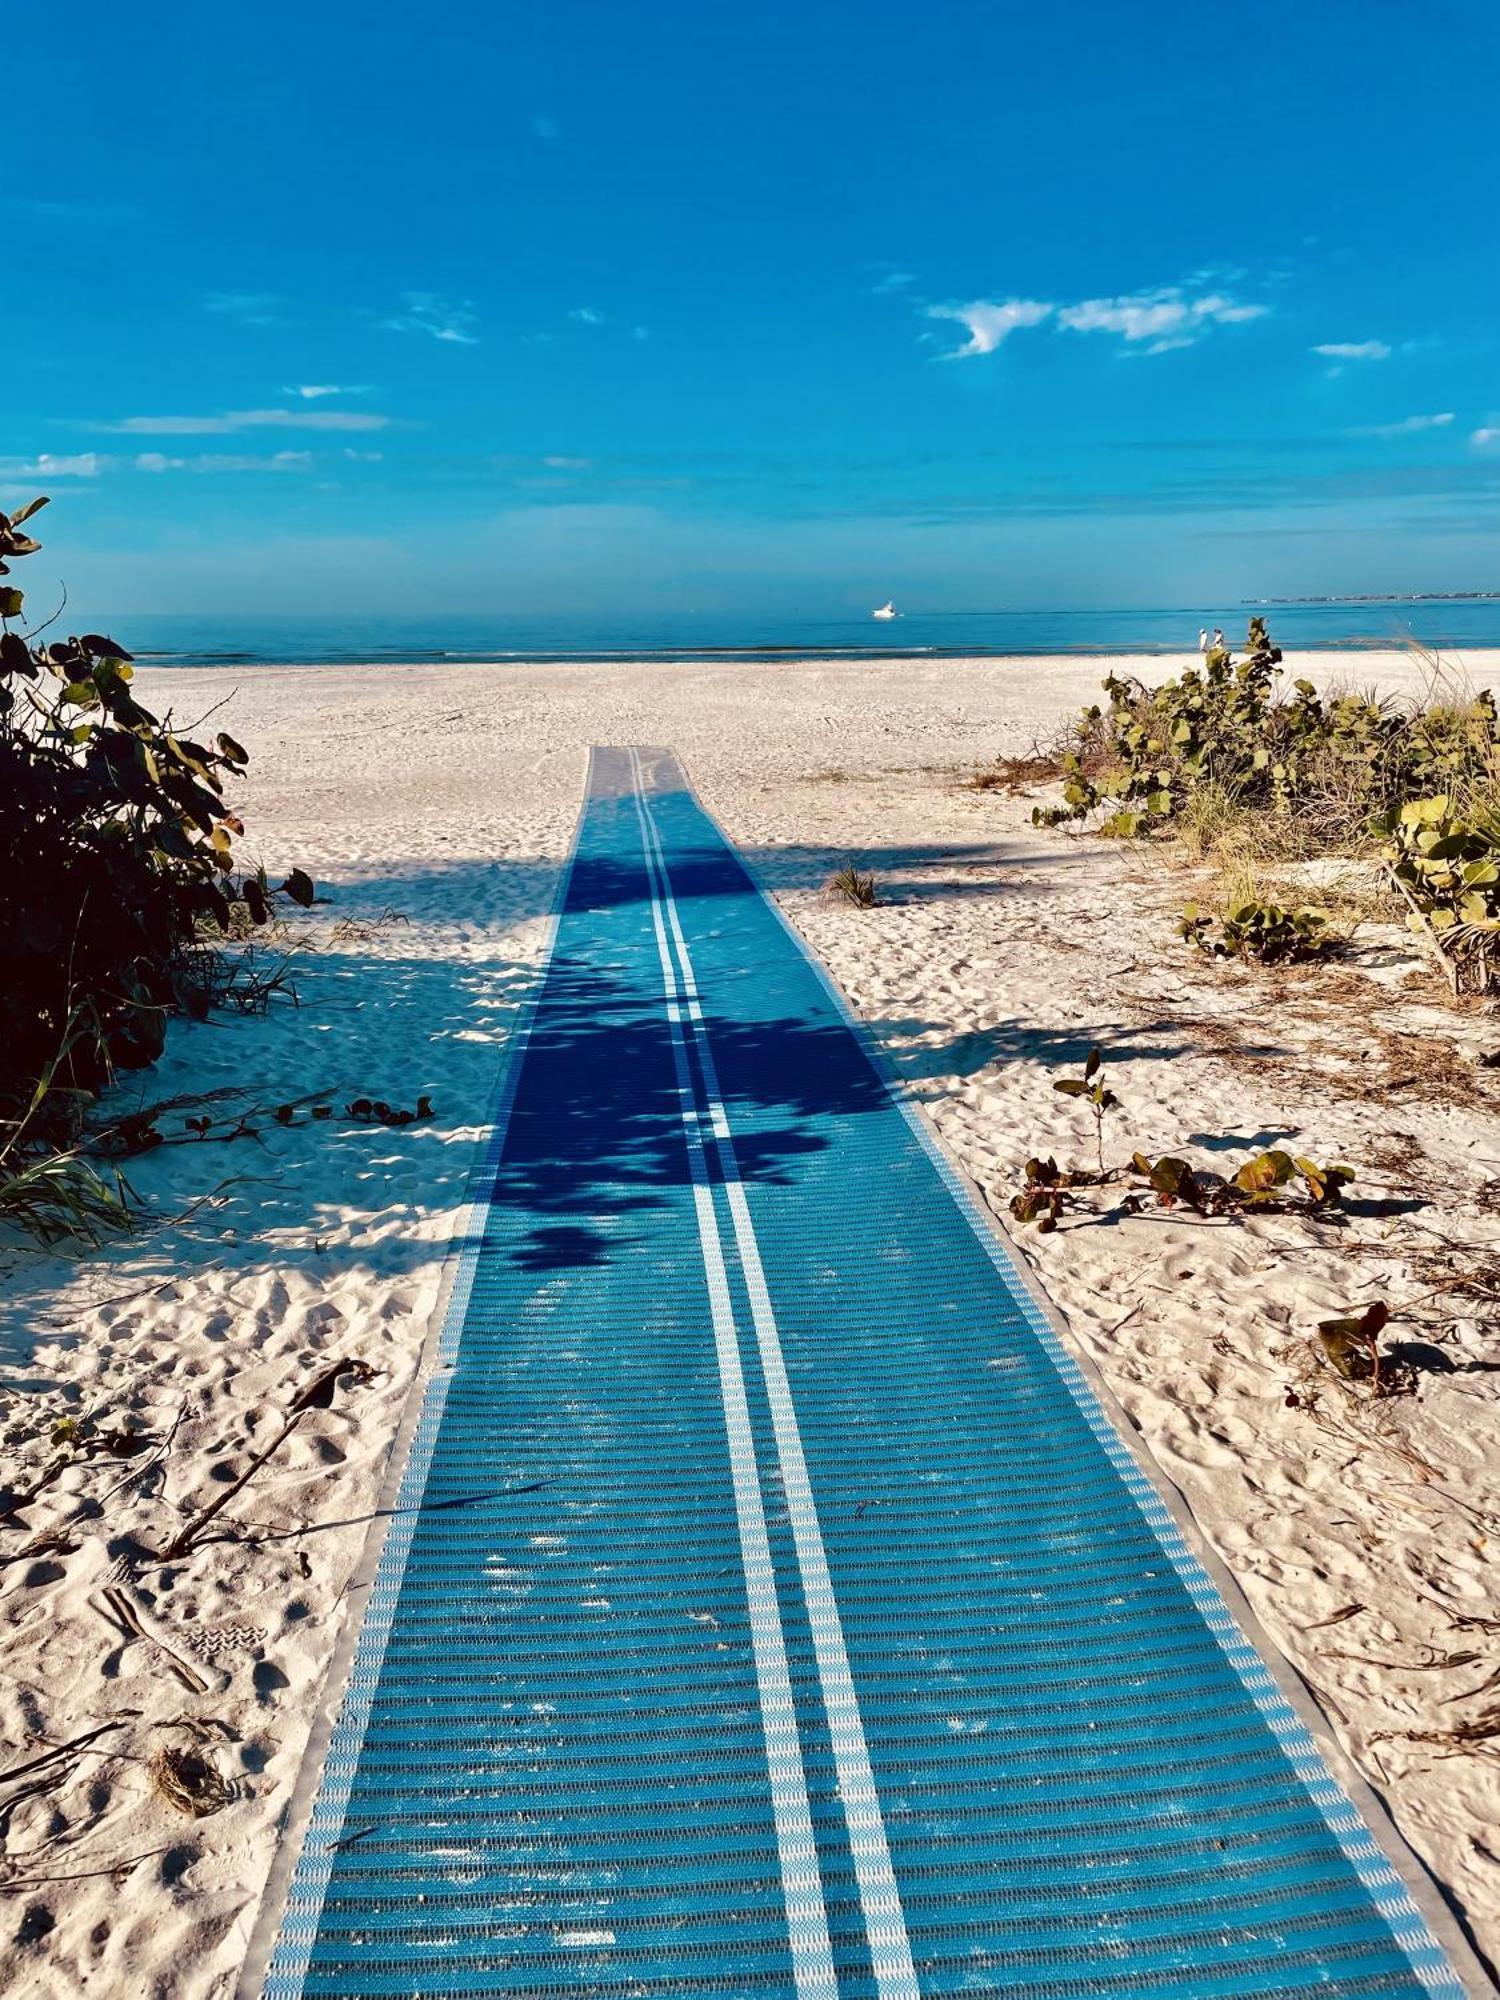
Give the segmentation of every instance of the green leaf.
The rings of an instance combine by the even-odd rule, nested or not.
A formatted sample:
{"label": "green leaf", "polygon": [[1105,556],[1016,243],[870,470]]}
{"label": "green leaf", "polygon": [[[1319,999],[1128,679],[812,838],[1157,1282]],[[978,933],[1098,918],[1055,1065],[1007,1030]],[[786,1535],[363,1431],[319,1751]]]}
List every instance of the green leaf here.
{"label": "green leaf", "polygon": [[1092,1079],[1102,1065],[1102,1051],[1096,1046],[1091,1049],[1086,1059],[1084,1070],[1085,1079]]}
{"label": "green leaf", "polygon": [[13,587],[0,587],[0,617],[15,618],[21,615],[24,602],[24,592]]}
{"label": "green leaf", "polygon": [[80,642],[93,656],[102,656],[129,662],[134,657],[111,639],[99,634],[83,634]]}
{"label": "green leaf", "polygon": [[1435,824],[1448,816],[1451,802],[1446,793],[1407,802],[1400,808],[1400,820],[1409,825]]}
{"label": "green leaf", "polygon": [[1258,1155],[1242,1165],[1233,1176],[1233,1185],[1242,1192],[1252,1195],[1263,1194],[1283,1185],[1291,1178],[1296,1169],[1292,1157],[1283,1151],[1273,1150]]}
{"label": "green leaf", "polygon": [[1079,1097],[1090,1094],[1090,1085],[1078,1079],[1065,1079],[1054,1082],[1052,1087],[1056,1092],[1070,1096]]}
{"label": "green leaf", "polygon": [[1319,1332],[1367,1340],[1376,1337],[1391,1320],[1389,1305],[1381,1299],[1371,1303],[1358,1315],[1334,1317],[1317,1323]]}

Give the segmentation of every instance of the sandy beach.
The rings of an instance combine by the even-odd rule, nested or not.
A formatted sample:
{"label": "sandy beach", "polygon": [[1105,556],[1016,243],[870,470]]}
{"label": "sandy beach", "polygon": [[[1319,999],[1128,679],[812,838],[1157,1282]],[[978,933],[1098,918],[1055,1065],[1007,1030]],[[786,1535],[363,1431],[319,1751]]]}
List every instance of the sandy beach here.
{"label": "sandy beach", "polygon": [[[670,744],[712,810],[876,1035],[1217,1553],[1482,1952],[1500,1957],[1500,1709],[1495,1656],[1500,1505],[1500,1072],[1496,1018],[1455,1008],[1404,929],[1366,920],[1338,961],[1280,972],[1204,960],[1174,933],[1194,875],[1164,852],[1033,828],[1034,796],[973,788],[975,772],[1052,734],[1112,666],[1161,679],[1187,662],[1070,657],[865,663],[142,670],[142,699],[188,723],[212,710],[252,753],[239,794],[246,859],[309,870],[326,900],[285,926],[288,993],[264,1011],[174,1024],[163,1062],[120,1083],[118,1110],[159,1103],[168,1144],[127,1165],[148,1214],[136,1234],[80,1261],[0,1242],[7,1477],[22,1493],[63,1456],[71,1459],[6,1526],[0,1756],[9,1771],[46,1757],[5,1821],[2,1883],[17,1993],[226,2000],[236,1989],[310,1732],[336,1694],[327,1672],[370,1577],[372,1517],[442,1295],[445,1260],[517,1007],[536,966],[592,743]],[[1093,1121],[1051,1086],[1099,1046],[1121,1105],[1105,1131],[1112,1154],[1173,1152],[1220,1170],[1271,1144],[1352,1165],[1358,1176],[1339,1222],[1146,1211],[1102,1226],[1084,1205],[1050,1236],[1016,1228],[1006,1210],[1029,1154],[1088,1163]],[[1319,1361],[1316,1321],[1380,1297],[1396,1312],[1390,1336],[1426,1347],[1414,1395],[1374,1402]],[[121,1610],[119,1557],[159,1548],[245,1471],[301,1388],[345,1357],[375,1371],[308,1415],[181,1563],[145,1563]],[[1404,654],[1288,655],[1286,675],[1415,692],[1424,670]],[[223,1780],[223,1803],[200,1819],[173,1808],[155,1775],[163,1749],[191,1752]],[[851,857],[878,875],[880,903],[864,912],[827,897],[827,876]],[[432,1115],[392,1129],[345,1114],[362,1097],[413,1110],[425,1095]],[[1475,685],[1500,685],[1500,653],[1462,662]]]}

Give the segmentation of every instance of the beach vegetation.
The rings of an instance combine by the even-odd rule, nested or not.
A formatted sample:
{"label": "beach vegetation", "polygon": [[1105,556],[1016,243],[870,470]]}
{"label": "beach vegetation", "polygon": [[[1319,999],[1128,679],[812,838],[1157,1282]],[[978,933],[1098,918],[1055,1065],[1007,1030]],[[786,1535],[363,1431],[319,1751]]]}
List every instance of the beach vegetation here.
{"label": "beach vegetation", "polygon": [[1182,1156],[1167,1153],[1154,1159],[1140,1149],[1112,1165],[1106,1162],[1103,1137],[1105,1114],[1120,1109],[1120,1100],[1104,1081],[1102,1050],[1090,1049],[1080,1076],[1054,1080],[1052,1087],[1059,1094],[1086,1100],[1094,1116],[1097,1165],[1089,1168],[1063,1168],[1053,1155],[1028,1157],[1023,1166],[1023,1184],[1010,1199],[1009,1210],[1018,1222],[1036,1225],[1043,1234],[1055,1230],[1072,1197],[1082,1190],[1121,1186],[1126,1193],[1110,1214],[1135,1214],[1151,1206],[1169,1209],[1180,1206],[1203,1216],[1235,1216],[1266,1209],[1322,1217],[1337,1205],[1344,1189],[1355,1180],[1354,1168],[1274,1149],[1252,1155],[1227,1176],[1196,1168]]}
{"label": "beach vegetation", "polygon": [[830,877],[827,886],[828,893],[842,898],[856,908],[869,909],[879,902],[877,879],[874,873],[861,870],[852,858]]}
{"label": "beach vegetation", "polygon": [[1316,1325],[1320,1347],[1335,1372],[1349,1382],[1366,1382],[1375,1396],[1400,1392],[1411,1385],[1408,1370],[1398,1376],[1390,1370],[1380,1345],[1380,1336],[1392,1317],[1387,1302],[1377,1299],[1358,1312],[1326,1318]]}
{"label": "beach vegetation", "polygon": [[[161,1053],[172,1014],[202,1017],[235,985],[222,968],[222,945],[268,925],[277,906],[311,904],[314,884],[298,869],[274,886],[262,871],[236,868],[235,843],[245,827],[226,799],[226,785],[244,774],[249,754],[226,730],[202,737],[146,708],[135,695],[133,657],[115,638],[96,632],[55,636],[56,615],[27,624],[24,591],[8,583],[0,588],[0,963],[0,1213],[49,1240],[72,1236],[89,1242],[128,1214],[129,1187],[95,1166],[83,1136],[86,1113],[118,1073],[149,1066]],[[0,521],[0,575],[41,546],[27,530],[47,501],[41,496]]]}
{"label": "beach vegetation", "polygon": [[[1102,685],[1107,702],[1084,709],[1054,767],[1061,801],[1032,810],[1035,824],[1052,827],[1086,822],[1107,838],[1177,840],[1192,857],[1232,870],[1251,861],[1301,864],[1334,856],[1376,858],[1405,905],[1408,920],[1441,962],[1455,993],[1492,991],[1500,962],[1500,717],[1493,692],[1465,690],[1429,655],[1429,686],[1421,698],[1405,702],[1354,689],[1323,695],[1306,679],[1282,688],[1282,657],[1261,617],[1254,617],[1242,657],[1214,648],[1197,667],[1152,688],[1135,676],[1110,673]],[[1321,956],[1337,940],[1326,910],[1255,893],[1230,897],[1221,918],[1190,904],[1180,927],[1185,939],[1211,953],[1275,963]]]}
{"label": "beach vegetation", "polygon": [[1087,1103],[1094,1119],[1098,1169],[1101,1174],[1105,1171],[1103,1152],[1103,1124],[1106,1113],[1119,1107],[1119,1100],[1105,1082],[1102,1073],[1102,1051],[1096,1046],[1089,1051],[1080,1077],[1054,1081],[1053,1089],[1061,1094],[1082,1099]]}
{"label": "beach vegetation", "polygon": [[1382,823],[1387,836],[1385,855],[1392,880],[1408,906],[1408,923],[1438,955],[1454,992],[1487,993],[1495,982],[1496,951],[1500,944],[1500,784],[1470,784],[1462,794],[1444,792],[1412,799],[1388,812]]}
{"label": "beach vegetation", "polygon": [[1211,956],[1249,958],[1266,965],[1314,958],[1324,953],[1336,942],[1327,911],[1310,906],[1288,908],[1272,901],[1253,898],[1231,902],[1221,916],[1215,918],[1196,901],[1187,902],[1178,929],[1183,938]]}

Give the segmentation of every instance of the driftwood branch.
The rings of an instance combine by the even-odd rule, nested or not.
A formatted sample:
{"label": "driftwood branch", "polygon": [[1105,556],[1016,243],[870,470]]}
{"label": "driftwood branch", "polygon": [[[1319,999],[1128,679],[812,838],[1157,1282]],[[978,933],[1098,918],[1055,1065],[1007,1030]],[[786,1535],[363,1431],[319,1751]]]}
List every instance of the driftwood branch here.
{"label": "driftwood branch", "polygon": [[345,1358],[334,1363],[301,1391],[292,1403],[280,1429],[268,1445],[253,1457],[245,1472],[216,1499],[189,1520],[155,1560],[163,1562],[177,1562],[190,1551],[204,1530],[282,1446],[311,1409],[331,1407],[335,1383],[344,1374],[359,1382],[369,1381],[375,1372],[366,1362]]}

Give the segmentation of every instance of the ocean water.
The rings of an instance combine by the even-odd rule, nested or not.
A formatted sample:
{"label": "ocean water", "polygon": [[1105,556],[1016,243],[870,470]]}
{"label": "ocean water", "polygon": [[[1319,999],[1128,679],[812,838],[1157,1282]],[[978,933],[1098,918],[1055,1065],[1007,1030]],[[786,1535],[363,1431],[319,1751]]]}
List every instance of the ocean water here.
{"label": "ocean water", "polygon": [[1430,601],[1368,600],[1330,604],[1067,610],[908,611],[895,621],[784,615],[769,620],[716,612],[632,617],[507,615],[406,618],[124,616],[115,621],[115,636],[140,659],[168,665],[228,665],[632,659],[837,658],[1052,654],[1175,653],[1195,649],[1199,628],[1221,627],[1232,644],[1241,645],[1252,609],[1267,617],[1274,640],[1285,648],[1375,649],[1416,641],[1447,653],[1500,645],[1499,598]]}

